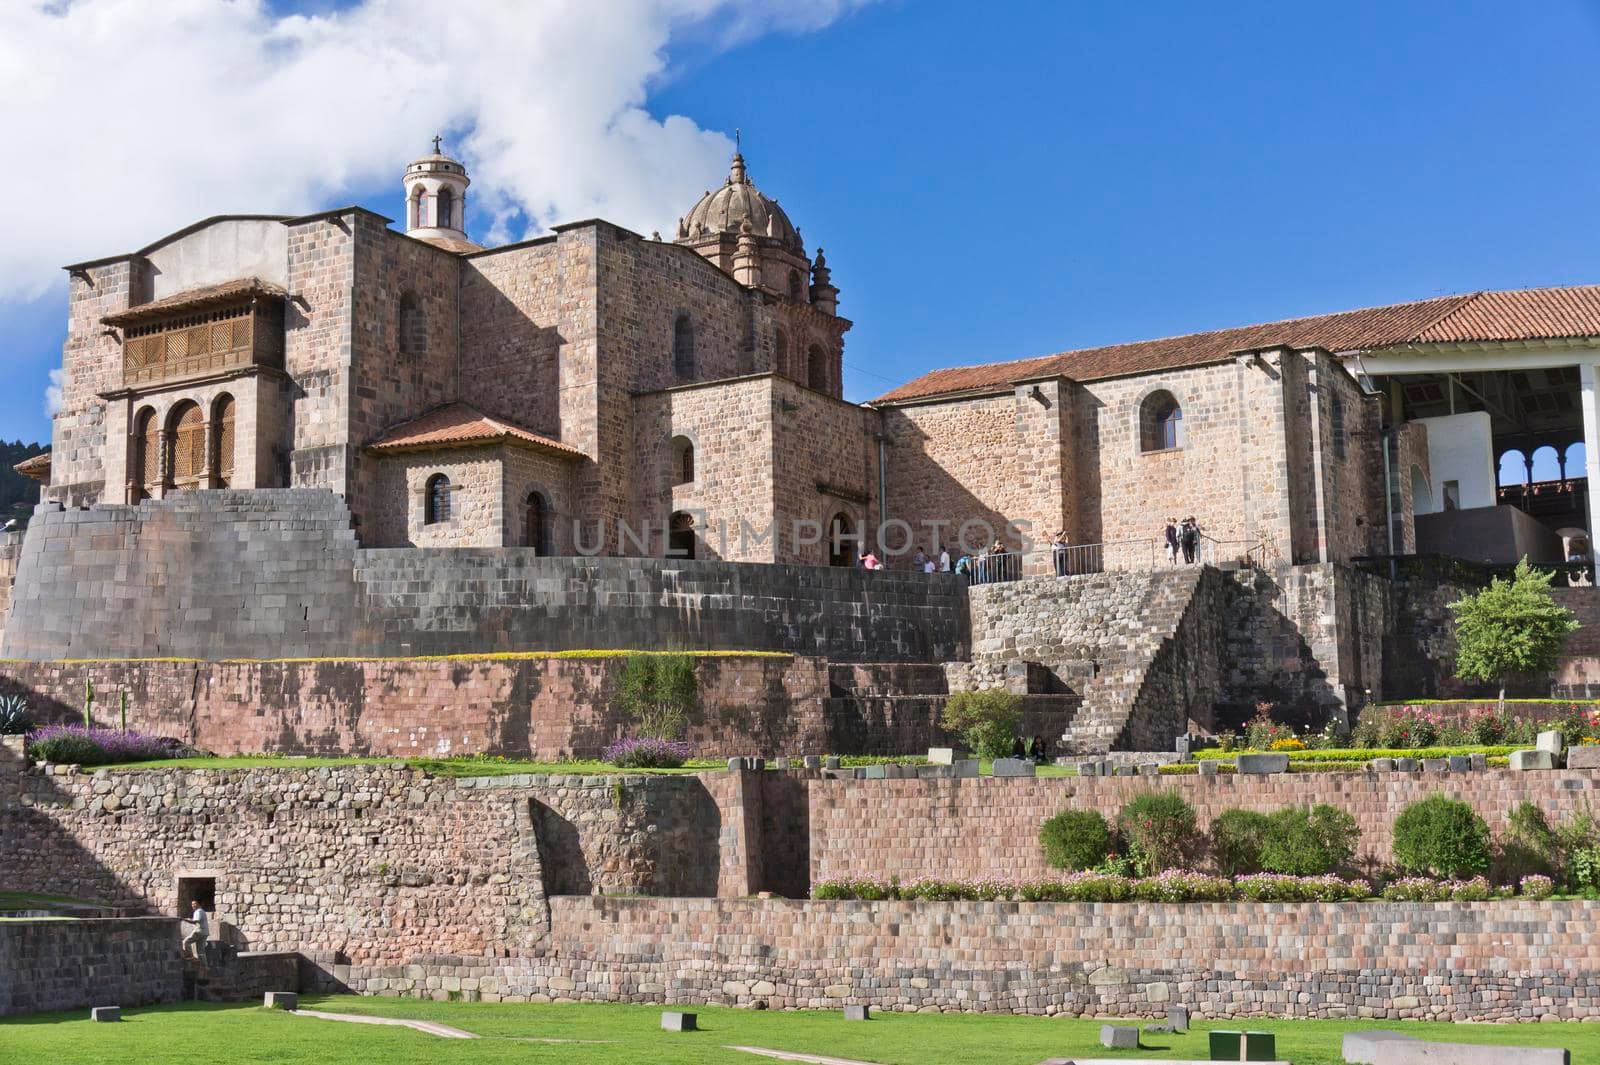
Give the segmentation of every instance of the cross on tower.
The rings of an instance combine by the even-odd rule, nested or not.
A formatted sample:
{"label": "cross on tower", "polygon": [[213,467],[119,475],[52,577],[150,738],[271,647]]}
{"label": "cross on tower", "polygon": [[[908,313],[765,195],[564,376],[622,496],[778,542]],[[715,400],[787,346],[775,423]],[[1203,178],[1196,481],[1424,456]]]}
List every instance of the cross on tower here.
{"label": "cross on tower", "polygon": [[737,126],[735,131],[736,149],[737,154],[741,149],[741,131]]}
{"label": "cross on tower", "polygon": [[440,148],[442,137],[437,134],[433,139],[433,144],[434,154],[440,154]]}

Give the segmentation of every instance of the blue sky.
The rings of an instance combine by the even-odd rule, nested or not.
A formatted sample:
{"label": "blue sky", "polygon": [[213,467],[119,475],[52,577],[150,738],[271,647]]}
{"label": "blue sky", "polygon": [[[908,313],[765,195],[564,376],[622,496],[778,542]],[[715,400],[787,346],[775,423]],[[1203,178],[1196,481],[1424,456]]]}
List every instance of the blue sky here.
{"label": "blue sky", "polygon": [[[887,0],[844,12],[819,29],[769,28],[727,48],[714,21],[674,31],[641,105],[654,119],[682,114],[704,131],[742,130],[752,177],[802,226],[808,245],[826,247],[844,314],[856,321],[845,350],[847,396],[866,400],[927,369],[1472,290],[1600,281],[1600,97],[1594,86],[1600,16],[1595,5],[1559,0],[1520,6],[1473,2],[1310,5],[1076,4]],[[63,290],[58,283],[40,300],[0,303],[14,384],[0,396],[0,437],[43,438],[49,431],[41,399],[64,332]],[[397,218],[399,185],[387,172],[333,185],[312,208],[359,201]],[[687,179],[704,188],[720,182],[726,166],[702,151]],[[432,129],[408,130],[405,112],[391,118],[421,149]]]}

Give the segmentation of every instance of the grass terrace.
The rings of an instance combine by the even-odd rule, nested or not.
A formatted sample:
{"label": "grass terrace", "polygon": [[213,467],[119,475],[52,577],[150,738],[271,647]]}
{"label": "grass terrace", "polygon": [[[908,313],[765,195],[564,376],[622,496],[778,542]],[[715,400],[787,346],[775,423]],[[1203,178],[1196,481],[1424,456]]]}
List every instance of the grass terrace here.
{"label": "grass terrace", "polygon": [[845,1023],[837,1012],[781,1012],[686,1006],[699,1015],[700,1032],[670,1033],[659,1029],[660,1007],[596,1004],[451,1003],[403,999],[306,996],[301,1008],[436,1022],[474,1033],[478,1040],[443,1039],[406,1028],[340,1023],[244,1005],[185,1004],[125,1011],[119,1024],[92,1024],[84,1011],[0,1020],[0,1060],[49,1062],[53,1065],[94,1065],[119,1060],[151,1065],[222,1065],[226,1063],[292,1063],[342,1065],[354,1061],[379,1061],[394,1065],[549,1062],[576,1065],[631,1065],[644,1061],[669,1065],[758,1065],[772,1059],[729,1048],[745,1046],[892,1065],[1033,1065],[1049,1057],[1208,1058],[1206,1030],[1213,1028],[1264,1030],[1276,1033],[1278,1057],[1303,1065],[1341,1065],[1342,1034],[1361,1028],[1396,1028],[1422,1038],[1467,1043],[1567,1047],[1576,1061],[1600,1060],[1600,1026],[1571,1024],[1473,1025],[1386,1021],[1295,1021],[1260,1019],[1196,1023],[1190,1034],[1147,1035],[1140,1051],[1108,1052],[1097,1043],[1101,1020],[977,1014],[881,1014],[864,1023]]}

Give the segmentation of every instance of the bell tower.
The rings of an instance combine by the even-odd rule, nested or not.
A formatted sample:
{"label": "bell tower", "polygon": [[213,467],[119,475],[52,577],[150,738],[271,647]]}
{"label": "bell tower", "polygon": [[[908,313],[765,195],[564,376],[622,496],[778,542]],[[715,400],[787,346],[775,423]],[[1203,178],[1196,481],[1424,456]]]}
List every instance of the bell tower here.
{"label": "bell tower", "polygon": [[452,245],[469,244],[464,225],[466,193],[470,180],[462,163],[442,153],[440,146],[442,138],[436,136],[433,140],[433,153],[409,164],[403,178],[406,200],[406,232],[409,236],[456,250]]}

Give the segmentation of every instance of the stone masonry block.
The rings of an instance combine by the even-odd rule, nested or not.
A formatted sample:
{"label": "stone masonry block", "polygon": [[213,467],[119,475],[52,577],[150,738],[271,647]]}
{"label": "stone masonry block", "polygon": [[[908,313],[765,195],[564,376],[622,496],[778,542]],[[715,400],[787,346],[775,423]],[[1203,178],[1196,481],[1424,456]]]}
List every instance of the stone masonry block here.
{"label": "stone masonry block", "polygon": [[1541,770],[1555,769],[1555,759],[1549,751],[1543,750],[1530,749],[1513,752],[1510,757],[1510,768],[1518,771]]}
{"label": "stone masonry block", "polygon": [[1459,1044],[1402,1040],[1382,1040],[1375,1045],[1372,1065],[1570,1065],[1570,1053],[1566,1049],[1550,1047],[1520,1047],[1485,1044]]}
{"label": "stone masonry block", "polygon": [[1392,1041],[1403,1041],[1416,1042],[1416,1037],[1395,1031],[1378,1029],[1345,1033],[1343,1037],[1342,1048],[1342,1055],[1347,1065],[1375,1065],[1379,1044]]}
{"label": "stone masonry block", "polygon": [[661,1016],[661,1028],[666,1031],[684,1032],[697,1030],[697,1014],[690,1012],[664,1011]]}
{"label": "stone masonry block", "polygon": [[1289,767],[1289,756],[1284,753],[1247,753],[1238,755],[1236,763],[1237,773],[1245,775],[1262,775],[1286,773]]}
{"label": "stone masonry block", "polygon": [[116,1022],[122,1019],[120,1006],[92,1007],[91,1014],[91,1020],[97,1022]]}
{"label": "stone masonry block", "polygon": [[1555,758],[1559,759],[1564,749],[1564,740],[1563,735],[1560,731],[1552,730],[1538,732],[1535,746],[1537,750],[1548,752]]}
{"label": "stone masonry block", "polygon": [[843,1007],[843,1018],[847,1021],[864,1021],[870,1019],[870,1007],[863,1004],[861,1005],[847,1005]]}
{"label": "stone masonry block", "polygon": [[992,775],[997,778],[1008,777],[1032,777],[1036,775],[1036,768],[1033,762],[1026,759],[1004,758],[994,760],[992,764]]}
{"label": "stone masonry block", "polygon": [[1109,1025],[1102,1025],[1100,1032],[1100,1041],[1103,1047],[1114,1049],[1138,1049],[1140,1032],[1137,1027]]}
{"label": "stone masonry block", "polygon": [[1567,769],[1591,769],[1600,768],[1600,745],[1594,744],[1583,744],[1569,749],[1567,753]]}

